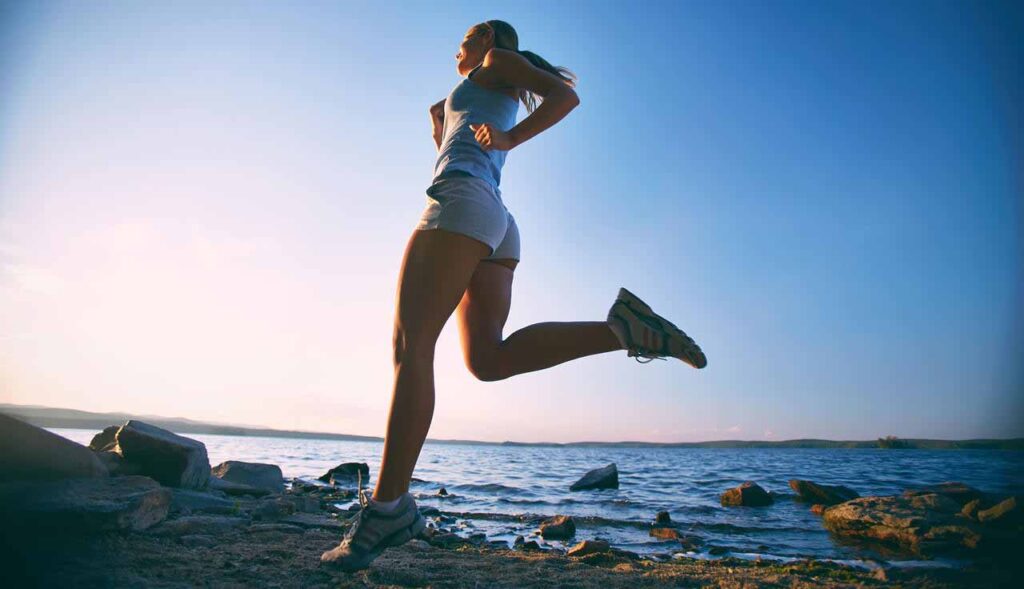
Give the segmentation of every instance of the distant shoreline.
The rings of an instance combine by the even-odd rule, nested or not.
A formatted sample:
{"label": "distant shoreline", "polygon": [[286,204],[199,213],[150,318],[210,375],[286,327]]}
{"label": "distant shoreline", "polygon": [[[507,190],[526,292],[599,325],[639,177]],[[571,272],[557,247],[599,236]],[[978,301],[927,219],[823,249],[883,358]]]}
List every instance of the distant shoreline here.
{"label": "distant shoreline", "polygon": [[[186,419],[122,413],[99,413],[68,409],[0,403],[0,412],[43,428],[95,429],[97,433],[106,427],[123,424],[126,420],[137,419],[182,434],[202,434],[300,439],[382,442],[382,437],[316,432],[310,432],[208,423]],[[613,447],[690,448],[813,448],[864,449],[879,448],[886,444],[881,440],[859,441],[840,441],[816,439],[803,439],[779,441],[753,441],[731,440],[696,442],[650,442],[634,441],[602,442],[588,441],[561,443],[549,442],[494,442],[470,440],[443,440],[428,438],[426,443],[499,446],[548,447]],[[1024,450],[1024,438],[955,440],[893,439],[898,442],[893,449],[973,450],[978,449]]]}

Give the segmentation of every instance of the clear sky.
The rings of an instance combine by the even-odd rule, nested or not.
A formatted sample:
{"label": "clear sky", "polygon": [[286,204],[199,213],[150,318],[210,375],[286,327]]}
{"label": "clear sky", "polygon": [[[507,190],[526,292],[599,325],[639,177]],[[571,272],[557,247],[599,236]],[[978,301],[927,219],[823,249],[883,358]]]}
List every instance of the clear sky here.
{"label": "clear sky", "polygon": [[701,372],[675,360],[639,365],[621,350],[492,383],[475,381],[463,364],[454,317],[441,333],[436,358],[437,403],[430,437],[528,441],[749,439],[915,437],[952,438],[1024,436],[1024,302],[1022,12],[1014,2],[203,2],[0,2],[0,402],[151,414],[287,428],[383,436],[392,383],[391,336],[399,262],[425,201],[436,153],[427,110],[459,81],[454,55],[468,26],[495,17],[518,28],[520,45],[578,73],[581,105],[560,123],[509,153],[502,177],[503,199],[518,221],[523,242],[506,335],[533,322],[603,319],[620,286],[626,286],[699,341],[710,361]]}

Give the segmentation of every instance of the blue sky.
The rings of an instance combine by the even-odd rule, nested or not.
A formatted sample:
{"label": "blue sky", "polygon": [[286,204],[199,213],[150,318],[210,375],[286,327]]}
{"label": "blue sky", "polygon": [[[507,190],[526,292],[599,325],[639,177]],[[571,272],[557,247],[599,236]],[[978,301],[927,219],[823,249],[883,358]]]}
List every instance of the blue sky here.
{"label": "blue sky", "polygon": [[430,437],[521,441],[749,439],[915,437],[952,438],[1024,436],[1022,205],[1022,13],[1013,3],[717,2],[524,2],[343,2],[7,2],[0,9],[0,369],[0,401],[382,436],[391,389],[391,327],[399,261],[424,202],[436,154],[426,109],[459,82],[454,56],[467,27],[497,17],[518,28],[520,45],[576,72],[581,105],[562,122],[509,153],[502,179],[503,199],[518,221],[523,242],[506,334],[534,322],[603,319],[620,286],[626,286],[693,336],[707,352],[710,366],[698,372],[677,361],[640,365],[616,351],[494,383],[475,382],[463,365],[453,318],[442,333],[436,357],[437,404]]}

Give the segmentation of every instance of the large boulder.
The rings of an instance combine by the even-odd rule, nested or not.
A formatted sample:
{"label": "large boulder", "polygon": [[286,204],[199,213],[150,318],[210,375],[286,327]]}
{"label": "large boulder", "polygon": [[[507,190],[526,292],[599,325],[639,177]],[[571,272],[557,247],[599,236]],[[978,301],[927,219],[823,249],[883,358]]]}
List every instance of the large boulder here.
{"label": "large boulder", "polygon": [[860,497],[856,491],[844,486],[820,485],[810,481],[804,480],[794,479],[789,481],[789,485],[797,494],[801,500],[814,504],[833,505]]}
{"label": "large boulder", "polygon": [[592,470],[587,473],[577,481],[570,486],[570,491],[574,491],[590,489],[619,489],[618,474],[616,463],[610,463],[604,467]]}
{"label": "large boulder", "polygon": [[108,470],[94,452],[82,445],[38,427],[4,414],[0,414],[0,482],[24,480],[54,480],[85,477],[108,477]]}
{"label": "large boulder", "polygon": [[206,490],[222,492],[226,495],[237,496],[250,496],[261,497],[272,493],[265,488],[257,487],[233,482],[223,479],[217,477],[211,476],[208,481]]}
{"label": "large boulder", "polygon": [[171,513],[192,514],[210,513],[215,514],[236,514],[239,510],[239,505],[237,500],[222,498],[207,492],[184,489],[171,488],[172,496],[170,509]]}
{"label": "large boulder", "polygon": [[340,484],[357,481],[360,472],[364,483],[369,477],[369,467],[367,463],[348,462],[350,463],[343,463],[329,470],[317,480],[333,484]]}
{"label": "large boulder", "polygon": [[135,420],[130,420],[120,427],[116,433],[116,450],[125,460],[138,466],[140,472],[167,486],[197,489],[205,489],[210,477],[210,466],[205,445],[199,441],[181,436],[161,428]]}
{"label": "large boulder", "polygon": [[111,530],[144,530],[166,519],[171,501],[171,492],[150,478],[141,476],[125,476],[110,478],[81,478],[50,482],[17,482],[0,485],[0,511],[5,526],[26,526],[34,529],[40,527],[62,530],[104,531]]}
{"label": "large boulder", "polygon": [[905,548],[914,553],[928,554],[956,548],[977,548],[982,538],[980,526],[960,514],[962,507],[958,502],[945,495],[933,493],[905,496],[867,497],[852,500],[826,509],[823,515],[823,523],[828,530],[838,535],[880,542]]}
{"label": "large boulder", "polygon": [[737,487],[725,491],[720,497],[721,506],[748,506],[757,507],[771,505],[774,501],[771,495],[754,482],[747,481]]}
{"label": "large boulder", "polygon": [[272,493],[281,493],[284,489],[284,482],[281,469],[277,465],[236,461],[226,461],[212,468],[211,475],[220,479],[257,488],[264,489]]}

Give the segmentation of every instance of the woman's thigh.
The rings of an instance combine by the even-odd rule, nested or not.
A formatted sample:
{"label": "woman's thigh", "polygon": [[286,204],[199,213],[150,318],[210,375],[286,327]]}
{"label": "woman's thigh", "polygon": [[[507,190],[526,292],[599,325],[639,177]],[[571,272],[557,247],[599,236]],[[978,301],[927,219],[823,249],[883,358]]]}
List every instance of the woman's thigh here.
{"label": "woman's thigh", "polygon": [[404,351],[411,345],[423,345],[431,349],[446,322],[457,306],[468,286],[479,261],[490,252],[490,246],[474,238],[442,229],[414,230],[404,253],[397,290],[395,336],[396,355]]}

